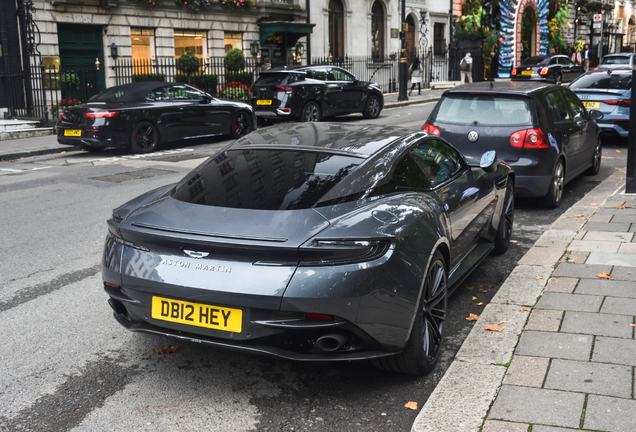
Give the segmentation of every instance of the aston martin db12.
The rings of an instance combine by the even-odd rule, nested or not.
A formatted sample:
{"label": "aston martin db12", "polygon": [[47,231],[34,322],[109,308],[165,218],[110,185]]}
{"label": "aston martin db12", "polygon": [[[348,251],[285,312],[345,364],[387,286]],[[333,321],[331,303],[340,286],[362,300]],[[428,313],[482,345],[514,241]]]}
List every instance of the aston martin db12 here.
{"label": "aston martin db12", "polygon": [[223,347],[303,361],[371,359],[382,368],[416,374],[428,373],[438,360],[442,347],[448,295],[490,252],[502,253],[508,248],[514,218],[514,172],[504,163],[497,162],[495,152],[486,152],[479,163],[470,166],[458,151],[434,134],[386,126],[321,123],[283,124],[254,132],[238,140],[187,175],[182,181],[149,192],[112,211],[101,265],[104,283],[116,320],[129,330],[157,334]]}

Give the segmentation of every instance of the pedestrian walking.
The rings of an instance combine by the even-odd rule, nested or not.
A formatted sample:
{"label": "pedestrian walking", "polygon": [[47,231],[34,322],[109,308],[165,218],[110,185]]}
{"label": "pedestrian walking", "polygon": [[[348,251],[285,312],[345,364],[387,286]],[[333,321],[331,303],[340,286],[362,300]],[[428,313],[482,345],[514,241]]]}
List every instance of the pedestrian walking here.
{"label": "pedestrian walking", "polygon": [[586,44],[583,53],[582,57],[584,66],[585,68],[585,72],[588,72],[589,67],[592,54],[592,53],[589,47],[589,44]]}
{"label": "pedestrian walking", "polygon": [[472,64],[473,60],[470,52],[466,52],[464,58],[460,61],[461,83],[464,84],[467,80],[470,84],[473,82],[472,75]]}
{"label": "pedestrian walking", "polygon": [[418,95],[421,95],[421,89],[422,77],[423,69],[419,58],[416,57],[413,62],[409,68],[409,72],[411,73],[411,88],[408,94],[409,97],[417,83],[418,89]]}
{"label": "pedestrian walking", "polygon": [[582,56],[579,50],[577,49],[576,49],[571,58],[572,62],[576,64],[581,64],[582,62]]}
{"label": "pedestrian walking", "polygon": [[265,57],[263,60],[263,63],[261,67],[261,72],[269,70],[271,67],[271,61],[269,57]]}

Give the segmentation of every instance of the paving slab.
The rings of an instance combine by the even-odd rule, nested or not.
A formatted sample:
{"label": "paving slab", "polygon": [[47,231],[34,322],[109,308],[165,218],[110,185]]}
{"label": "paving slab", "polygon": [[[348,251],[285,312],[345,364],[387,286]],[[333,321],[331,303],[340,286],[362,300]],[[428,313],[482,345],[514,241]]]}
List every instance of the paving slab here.
{"label": "paving slab", "polygon": [[589,222],[600,222],[607,223],[611,221],[613,217],[613,215],[608,215],[596,214],[591,217],[590,216]]}
{"label": "paving slab", "polygon": [[624,222],[626,223],[617,223],[611,222],[607,223],[597,222],[587,222],[583,228],[587,231],[597,231],[624,232],[628,232],[630,227],[630,223]]}
{"label": "paving slab", "polygon": [[498,419],[516,422],[525,422],[567,427],[578,427],[580,420],[585,398],[584,394],[545,389],[538,389],[534,388],[503,385],[489,415],[489,419]]}
{"label": "paving slab", "polygon": [[579,312],[575,312],[567,311],[564,316],[560,331],[566,333],[588,334],[592,335],[614,337],[632,339],[633,332],[630,324],[634,321],[631,316],[607,314]]}
{"label": "paving slab", "polygon": [[591,252],[595,251],[604,252],[618,252],[621,242],[604,241],[588,240],[573,240],[567,248],[567,250],[574,251],[587,251]]}
{"label": "paving slab", "polygon": [[602,208],[598,210],[597,214],[603,214],[622,215],[636,215],[636,208],[619,209],[617,208]]}
{"label": "paving slab", "polygon": [[543,292],[551,292],[570,293],[574,292],[575,288],[579,282],[579,278],[559,277],[553,277],[549,279],[547,284]]}
{"label": "paving slab", "polygon": [[[504,364],[509,362],[512,356],[520,334],[527,320],[530,311],[520,311],[519,305],[504,305],[491,303],[486,306],[463,344],[456,355],[456,359],[473,363],[490,364]],[[506,327],[502,332],[485,331],[486,325],[497,325]],[[499,324],[504,318],[508,322],[504,324]]]}
{"label": "paving slab", "polygon": [[559,310],[547,310],[533,309],[526,325],[525,330],[545,331],[555,332],[559,331],[563,314],[563,311]]}
{"label": "paving slab", "polygon": [[634,236],[634,233],[620,232],[594,231],[586,232],[583,238],[584,240],[607,241],[614,241],[627,242],[631,241]]}
{"label": "paving slab", "polygon": [[591,295],[571,294],[547,292],[542,295],[535,307],[539,309],[568,310],[574,311],[595,312],[599,311],[604,298],[601,296]]}
{"label": "paving slab", "polygon": [[527,432],[529,428],[529,424],[507,422],[501,421],[487,420],[484,425],[482,432]]}
{"label": "paving slab", "polygon": [[544,388],[559,390],[579,392],[590,394],[596,394],[626,398],[631,398],[632,390],[632,370],[629,366],[567,360],[553,359],[545,383]]}
{"label": "paving slab", "polygon": [[627,267],[615,266],[612,270],[611,274],[613,280],[621,280],[632,281],[636,282],[636,268],[631,267]]}
{"label": "paving slab", "polygon": [[629,281],[613,280],[615,279],[607,280],[599,279],[595,280],[591,279],[582,279],[576,287],[575,292],[577,294],[582,294],[606,296],[630,298],[636,298],[636,283]]}
{"label": "paving slab", "polygon": [[554,222],[550,225],[550,229],[555,230],[572,230],[577,231],[581,229],[585,224],[586,220],[579,218],[559,218]]}
{"label": "paving slab", "polygon": [[[554,267],[565,252],[565,247],[540,247],[534,246],[528,250],[524,256],[519,260],[518,265],[539,266],[549,266]],[[618,251],[618,245],[615,250]]]}
{"label": "paving slab", "polygon": [[636,267],[636,255],[622,254],[618,253],[596,252],[591,252],[587,260],[585,265],[609,265],[613,266]]}
{"label": "paving slab", "polygon": [[474,432],[478,431],[503,378],[506,368],[502,366],[487,365],[457,361],[451,364],[422,409],[415,420],[412,431],[423,432]]}
{"label": "paving slab", "polygon": [[519,342],[514,355],[520,355],[580,360],[584,361],[589,359],[593,340],[593,336],[564,333],[529,331],[524,331],[520,338]]}
{"label": "paving slab", "polygon": [[607,297],[604,302],[601,311],[602,313],[613,314],[625,315],[632,316],[636,315],[636,299],[632,299],[613,297]]}
{"label": "paving slab", "polygon": [[618,253],[623,253],[636,254],[636,243],[622,243],[620,247],[619,248]]}
{"label": "paving slab", "polygon": [[578,429],[564,428],[547,426],[541,425],[533,425],[532,432],[565,432],[569,431],[580,430]]}
{"label": "paving slab", "polygon": [[595,343],[592,361],[602,363],[608,363],[632,366],[636,366],[636,340],[631,340],[615,338],[601,337],[597,337]]}
{"label": "paving slab", "polygon": [[522,356],[515,356],[512,361],[506,373],[503,384],[519,386],[541,388],[543,385],[548,367],[551,359],[547,358]]}
{"label": "paving slab", "polygon": [[567,246],[577,234],[577,231],[571,230],[561,230],[549,229],[543,233],[535,243],[535,246],[546,247],[550,247],[563,248]]}
{"label": "paving slab", "polygon": [[597,278],[596,274],[603,273],[603,272],[610,273],[612,269],[612,265],[598,265],[578,264],[560,263],[557,267],[552,276],[559,276],[581,278]]}
{"label": "paving slab", "polygon": [[632,215],[616,214],[618,215],[614,215],[612,219],[612,223],[636,223],[636,215]]}
{"label": "paving slab", "polygon": [[636,431],[636,401],[608,397],[595,395],[589,395],[584,422],[584,428],[594,430],[598,430],[612,432],[631,432]]}
{"label": "paving slab", "polygon": [[505,304],[511,304],[530,307],[535,304],[553,270],[551,266],[518,265],[510,274],[506,280],[492,299],[490,303]]}

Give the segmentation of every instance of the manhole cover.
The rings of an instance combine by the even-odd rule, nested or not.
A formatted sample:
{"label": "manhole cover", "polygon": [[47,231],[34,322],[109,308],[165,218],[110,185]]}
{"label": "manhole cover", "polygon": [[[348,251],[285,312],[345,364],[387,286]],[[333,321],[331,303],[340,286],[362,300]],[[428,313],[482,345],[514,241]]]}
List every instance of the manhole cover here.
{"label": "manhole cover", "polygon": [[196,159],[200,159],[209,157],[209,155],[203,154],[188,154],[184,155],[177,155],[164,158],[153,159],[155,160],[163,162],[178,162],[188,160]]}
{"label": "manhole cover", "polygon": [[118,183],[124,182],[126,181],[152,177],[162,175],[178,173],[174,171],[150,168],[146,169],[110,175],[90,178],[90,179],[109,182]]}

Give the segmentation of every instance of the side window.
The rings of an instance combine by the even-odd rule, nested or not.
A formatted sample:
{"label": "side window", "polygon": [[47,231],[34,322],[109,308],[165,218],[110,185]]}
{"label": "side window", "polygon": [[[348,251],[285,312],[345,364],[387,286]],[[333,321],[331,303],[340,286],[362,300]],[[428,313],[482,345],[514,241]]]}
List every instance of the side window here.
{"label": "side window", "polygon": [[585,117],[587,117],[586,110],[582,103],[579,99],[574,93],[567,89],[563,89],[563,91],[565,98],[569,104],[571,109],[574,113],[574,115],[581,114]]}
{"label": "side window", "polygon": [[573,116],[569,108],[569,104],[562,96],[560,91],[554,91],[546,94],[546,100],[548,108],[550,112],[550,117],[554,123],[561,123],[573,120]]}
{"label": "side window", "polygon": [[191,88],[184,86],[172,86],[168,88],[168,93],[171,100],[176,101],[188,101],[203,100],[203,93]]}
{"label": "side window", "polygon": [[311,70],[306,73],[308,77],[316,80],[325,81],[327,80],[327,74],[325,70],[323,69],[317,69],[315,70]]}
{"label": "side window", "polygon": [[159,89],[155,89],[148,93],[146,97],[146,101],[165,101],[169,100],[169,97],[167,91],[166,93],[166,88],[157,88]]}
{"label": "side window", "polygon": [[430,189],[430,185],[427,180],[422,171],[409,152],[397,163],[388,180],[381,185],[375,188],[373,195],[382,195],[407,189]]}
{"label": "side window", "polygon": [[344,71],[344,70],[334,68],[330,70],[336,81],[353,81],[354,77],[350,74],[349,73]]}
{"label": "side window", "polygon": [[450,179],[462,170],[463,166],[459,154],[452,148],[442,141],[434,139],[427,139],[419,143],[410,153],[417,164],[424,174],[430,187],[433,188]]}
{"label": "side window", "polygon": [[566,57],[559,57],[559,64],[564,65],[568,65],[570,64],[570,60]]}
{"label": "side window", "polygon": [[551,65],[558,64],[558,58],[556,57],[552,57],[550,60],[549,64]]}

